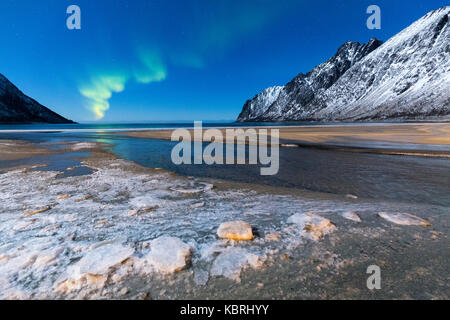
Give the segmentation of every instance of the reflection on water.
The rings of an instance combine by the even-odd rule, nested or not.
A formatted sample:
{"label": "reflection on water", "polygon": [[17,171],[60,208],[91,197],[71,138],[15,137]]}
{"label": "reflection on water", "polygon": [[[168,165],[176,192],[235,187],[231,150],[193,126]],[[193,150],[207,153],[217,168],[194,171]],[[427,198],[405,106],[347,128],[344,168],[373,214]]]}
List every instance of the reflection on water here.
{"label": "reflection on water", "polygon": [[6,168],[24,166],[32,166],[37,164],[42,165],[31,170],[38,171],[59,171],[63,172],[69,168],[80,166],[81,163],[79,159],[85,157],[89,156],[89,152],[68,152],[70,153],[56,154],[51,154],[37,155],[31,158],[27,158],[12,160],[0,160],[0,172],[2,168]]}
{"label": "reflection on water", "polygon": [[260,165],[173,165],[170,159],[171,150],[175,142],[142,139],[122,138],[116,143],[113,150],[119,156],[149,167],[159,167],[173,171],[183,175],[227,179],[241,182],[263,184],[273,186],[299,188],[337,194],[351,194],[363,197],[411,202],[422,202],[450,206],[450,161],[446,159],[396,156],[345,152],[304,148],[280,148],[280,169],[277,175],[271,176],[260,176]]}
{"label": "reflection on water", "polygon": [[305,148],[280,148],[280,170],[276,176],[260,176],[260,165],[174,165],[170,158],[172,148],[176,143],[169,141],[136,138],[104,133],[67,133],[1,134],[0,139],[20,139],[38,142],[91,141],[111,144],[110,150],[121,158],[131,160],[148,167],[163,168],[183,175],[226,179],[236,181],[274,186],[298,188],[337,194],[352,194],[361,197],[399,201],[425,203],[450,206],[450,160],[437,158],[413,157],[345,152],[333,150],[320,150]]}

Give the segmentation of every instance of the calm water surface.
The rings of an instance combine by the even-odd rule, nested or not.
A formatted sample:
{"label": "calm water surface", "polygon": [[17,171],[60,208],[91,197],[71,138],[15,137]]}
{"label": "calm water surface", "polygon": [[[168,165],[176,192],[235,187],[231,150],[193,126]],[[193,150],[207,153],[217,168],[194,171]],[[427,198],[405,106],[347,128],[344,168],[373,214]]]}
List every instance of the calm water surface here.
{"label": "calm water surface", "polygon": [[[163,168],[187,176],[205,177],[274,186],[296,188],[338,194],[353,194],[359,197],[436,205],[450,206],[450,159],[358,153],[304,148],[280,148],[280,170],[276,176],[260,176],[260,165],[174,165],[170,158],[172,148],[176,143],[170,141],[134,138],[105,132],[79,132],[5,133],[0,131],[0,139],[17,139],[38,142],[90,141],[108,143],[111,151],[119,157],[150,167]],[[16,164],[46,160],[53,163],[49,168],[58,168],[62,162],[72,161],[61,155],[53,155],[43,159],[36,157],[32,160],[28,159],[12,161]],[[122,128],[131,127],[135,128],[139,125],[120,124],[112,125],[71,125],[81,129]],[[44,128],[61,129],[61,125],[20,125],[18,126],[5,126],[10,129],[40,129]],[[193,123],[185,124],[139,124],[142,128],[188,127]],[[210,123],[203,126],[228,126],[230,123]],[[11,166],[11,162],[2,161],[0,167]],[[262,125],[275,125],[268,122]],[[243,124],[233,124],[238,126]]]}

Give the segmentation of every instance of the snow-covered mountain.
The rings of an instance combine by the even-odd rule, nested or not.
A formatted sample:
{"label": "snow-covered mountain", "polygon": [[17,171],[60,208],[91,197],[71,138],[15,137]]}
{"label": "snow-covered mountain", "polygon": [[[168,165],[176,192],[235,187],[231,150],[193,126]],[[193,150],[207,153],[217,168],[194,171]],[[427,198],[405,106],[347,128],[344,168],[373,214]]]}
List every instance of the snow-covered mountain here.
{"label": "snow-covered mountain", "polygon": [[265,90],[244,105],[237,121],[273,121],[296,120],[341,121],[400,119],[418,119],[450,117],[450,5],[429,13],[384,43],[374,39],[363,45],[356,42],[347,42],[340,47],[335,55],[326,62],[316,67],[305,75],[301,73],[285,86],[280,88],[276,100]]}
{"label": "snow-covered mountain", "polygon": [[252,99],[247,101],[244,106],[239,118],[246,119],[253,119],[259,117],[278,99],[280,92],[285,88],[281,86],[274,86],[265,89],[259,94],[258,94]]}
{"label": "snow-covered mountain", "polygon": [[50,110],[24,94],[5,77],[0,73],[0,123],[74,123],[70,120],[66,119],[63,117]]}

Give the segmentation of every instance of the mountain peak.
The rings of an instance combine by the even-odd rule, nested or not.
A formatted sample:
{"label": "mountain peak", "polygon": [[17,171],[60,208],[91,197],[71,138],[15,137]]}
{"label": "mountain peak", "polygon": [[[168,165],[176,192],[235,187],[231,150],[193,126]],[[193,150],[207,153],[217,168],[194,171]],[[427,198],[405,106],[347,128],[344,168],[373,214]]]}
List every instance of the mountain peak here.
{"label": "mountain peak", "polygon": [[73,122],[59,115],[47,108],[43,106],[36,101],[22,93],[17,87],[8,80],[5,76],[0,73],[0,123],[73,123]]}
{"label": "mountain peak", "polygon": [[[253,105],[253,110],[258,110],[259,114],[252,113],[253,117],[239,117],[237,121],[245,121],[324,120],[329,121],[403,119],[423,119],[450,116],[450,52],[449,48],[450,30],[449,21],[450,5],[430,12],[384,43],[372,37],[366,44],[350,41],[345,42],[330,59],[314,68],[305,75],[300,74],[280,90],[278,97],[269,107],[266,100],[261,106]],[[252,100],[255,105],[262,99],[257,96]]]}

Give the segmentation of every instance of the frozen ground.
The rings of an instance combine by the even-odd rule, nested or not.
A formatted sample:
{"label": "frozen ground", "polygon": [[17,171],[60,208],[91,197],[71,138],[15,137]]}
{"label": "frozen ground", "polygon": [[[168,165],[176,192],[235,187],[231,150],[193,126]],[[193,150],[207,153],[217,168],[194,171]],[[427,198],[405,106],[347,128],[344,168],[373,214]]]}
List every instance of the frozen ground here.
{"label": "frozen ground", "polygon": [[[100,154],[86,158],[83,164],[94,170],[82,175],[68,176],[56,171],[37,171],[28,167],[0,174],[0,299],[43,299],[47,298],[94,299],[118,298],[122,299],[249,298],[280,299],[313,298],[448,298],[449,208],[436,206],[385,202],[315,193],[298,192],[217,181],[183,178],[162,170],[142,168],[130,162]],[[223,221],[245,220],[252,226],[255,237],[252,241],[235,242],[218,238],[217,229]],[[374,292],[366,288],[366,268],[373,263],[379,265],[383,273],[382,290]],[[73,150],[86,150],[95,146],[75,144]]]}

